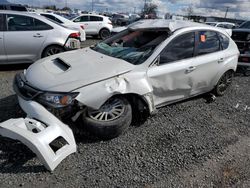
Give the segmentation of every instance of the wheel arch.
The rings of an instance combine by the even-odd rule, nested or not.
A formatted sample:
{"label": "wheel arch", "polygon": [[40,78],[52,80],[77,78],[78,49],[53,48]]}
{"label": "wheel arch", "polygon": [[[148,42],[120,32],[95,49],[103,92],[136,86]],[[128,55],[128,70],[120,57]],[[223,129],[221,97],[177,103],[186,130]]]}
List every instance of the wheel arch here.
{"label": "wheel arch", "polygon": [[53,43],[51,44],[50,44],[44,47],[40,55],[41,58],[43,58],[43,55],[46,49],[52,46],[58,46],[63,48],[64,49],[65,49],[64,46],[59,43]]}
{"label": "wheel arch", "polygon": [[155,107],[152,99],[152,94],[150,93],[147,94],[142,96],[138,94],[134,93],[126,93],[122,94],[116,94],[110,97],[108,100],[113,97],[123,97],[127,99],[130,103],[133,109],[139,112],[141,112],[145,111],[150,114],[152,113]]}

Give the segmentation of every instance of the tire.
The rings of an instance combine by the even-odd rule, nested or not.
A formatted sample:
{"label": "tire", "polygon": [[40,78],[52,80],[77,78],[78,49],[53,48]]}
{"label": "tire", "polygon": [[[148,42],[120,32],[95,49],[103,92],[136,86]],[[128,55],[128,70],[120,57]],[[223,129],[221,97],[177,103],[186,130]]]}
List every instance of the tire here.
{"label": "tire", "polygon": [[107,29],[101,29],[99,33],[100,38],[103,40],[107,38],[111,35],[110,31]]}
{"label": "tire", "polygon": [[230,85],[231,85],[234,73],[233,71],[227,71],[227,72],[223,74],[221,78],[219,80],[217,84],[214,89],[214,94],[218,96],[223,96]]}
{"label": "tire", "polygon": [[54,45],[50,46],[46,48],[45,49],[42,54],[42,58],[47,57],[51,55],[57,54],[65,51],[63,47],[57,45]]}
{"label": "tire", "polygon": [[[132,108],[128,100],[122,97],[114,97],[110,99],[98,110],[94,110],[88,109],[85,115],[83,115],[83,124],[89,132],[100,138],[105,140],[107,139],[111,139],[116,137],[123,133],[128,128],[131,123],[132,119]],[[108,114],[106,117],[101,114],[105,114],[104,113]],[[114,110],[117,110],[115,115]],[[104,118],[108,119],[110,120],[104,120],[106,119]]]}

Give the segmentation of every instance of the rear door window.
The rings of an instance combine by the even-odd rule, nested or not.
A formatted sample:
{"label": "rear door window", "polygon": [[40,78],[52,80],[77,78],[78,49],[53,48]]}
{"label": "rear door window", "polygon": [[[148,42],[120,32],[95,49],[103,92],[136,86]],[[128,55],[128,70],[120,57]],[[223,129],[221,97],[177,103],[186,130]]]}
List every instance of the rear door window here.
{"label": "rear door window", "polygon": [[54,28],[49,25],[37,19],[34,19],[34,26],[33,30],[50,30]]}
{"label": "rear door window", "polygon": [[220,51],[220,41],[216,32],[212,31],[199,31],[198,34],[198,40],[197,51],[197,55],[202,55],[209,54],[215,52]]}
{"label": "rear door window", "polygon": [[161,53],[160,56],[160,64],[163,64],[171,62],[178,61],[184,59],[190,58],[194,56],[195,38],[195,33],[193,32],[189,33],[187,33],[177,37],[171,41]]}
{"label": "rear door window", "polygon": [[94,16],[90,16],[90,21],[103,21],[103,18],[102,17]]}
{"label": "rear door window", "polygon": [[89,20],[89,16],[82,16],[77,18],[73,21],[76,22],[88,22]]}

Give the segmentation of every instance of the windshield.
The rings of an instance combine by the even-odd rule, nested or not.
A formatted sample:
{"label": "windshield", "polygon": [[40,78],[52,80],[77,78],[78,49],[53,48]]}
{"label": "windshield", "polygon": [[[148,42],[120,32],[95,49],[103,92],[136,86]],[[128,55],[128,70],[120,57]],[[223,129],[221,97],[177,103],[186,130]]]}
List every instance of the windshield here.
{"label": "windshield", "polygon": [[99,43],[93,48],[92,49],[96,51],[106,55],[124,60],[135,65],[143,63],[154,51],[157,46],[166,39],[169,35],[167,31],[131,31],[127,30],[114,36],[100,43]]}

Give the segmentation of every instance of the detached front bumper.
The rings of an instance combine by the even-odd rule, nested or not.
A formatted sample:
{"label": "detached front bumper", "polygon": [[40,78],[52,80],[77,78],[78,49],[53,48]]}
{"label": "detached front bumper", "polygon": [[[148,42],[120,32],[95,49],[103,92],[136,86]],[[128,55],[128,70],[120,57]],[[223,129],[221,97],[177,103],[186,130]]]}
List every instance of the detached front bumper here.
{"label": "detached front bumper", "polygon": [[[58,119],[41,105],[35,101],[31,101],[25,100],[18,96],[19,103],[21,107],[27,114],[27,118],[11,119],[4,122],[0,124],[0,135],[16,140],[20,141],[32,150],[37,156],[48,170],[53,171],[59,164],[59,163],[69,155],[76,152],[76,145],[73,133],[69,126],[65,124]],[[52,147],[53,142],[58,140],[63,141],[63,146],[59,148]]]}

